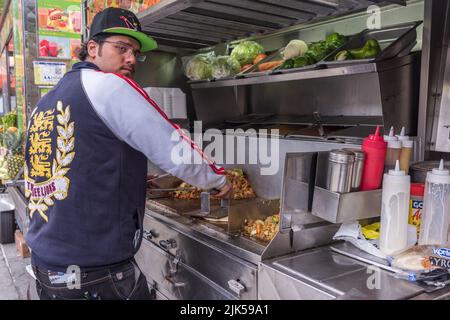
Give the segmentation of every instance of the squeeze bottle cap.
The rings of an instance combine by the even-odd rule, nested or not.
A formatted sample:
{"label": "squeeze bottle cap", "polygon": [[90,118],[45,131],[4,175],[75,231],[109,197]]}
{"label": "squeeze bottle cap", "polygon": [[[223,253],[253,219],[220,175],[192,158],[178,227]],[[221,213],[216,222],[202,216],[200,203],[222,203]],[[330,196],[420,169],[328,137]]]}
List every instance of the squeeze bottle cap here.
{"label": "squeeze bottle cap", "polygon": [[369,139],[375,141],[383,141],[384,143],[384,139],[383,136],[380,135],[380,126],[377,126],[376,128],[376,132],[373,134],[369,135]]}
{"label": "squeeze bottle cap", "polygon": [[434,168],[432,171],[433,174],[440,175],[450,175],[450,171],[449,170],[444,168],[444,161],[445,160],[441,159],[439,168]]}
{"label": "squeeze bottle cap", "polygon": [[398,139],[396,135],[395,137],[394,128],[392,125],[390,129],[389,135],[384,135],[384,140],[388,142],[389,144],[389,141],[397,141]]}
{"label": "squeeze bottle cap", "polygon": [[400,170],[400,164],[399,160],[396,160],[396,163],[394,171],[393,169],[389,170],[389,175],[396,176],[404,176],[406,175],[405,171]]}
{"label": "squeeze bottle cap", "polygon": [[400,134],[401,135],[397,135],[398,140],[403,141],[405,141],[410,140],[408,135],[407,137],[405,134],[405,127],[402,127]]}
{"label": "squeeze bottle cap", "polygon": [[430,172],[427,173],[427,176],[426,181],[431,183],[438,184],[450,184],[450,171],[444,167],[444,160],[442,159],[440,163],[440,164],[439,168],[435,168]]}
{"label": "squeeze bottle cap", "polygon": [[386,149],[387,147],[387,142],[383,140],[385,139],[380,134],[380,128],[381,127],[377,126],[375,134],[370,134],[363,142],[363,149],[365,147],[377,149]]}

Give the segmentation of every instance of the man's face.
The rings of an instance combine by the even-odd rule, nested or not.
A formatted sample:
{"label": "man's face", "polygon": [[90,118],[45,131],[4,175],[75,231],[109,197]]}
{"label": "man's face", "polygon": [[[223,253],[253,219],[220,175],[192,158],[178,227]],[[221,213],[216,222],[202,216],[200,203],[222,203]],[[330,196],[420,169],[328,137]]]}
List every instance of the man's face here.
{"label": "man's face", "polygon": [[140,43],[133,38],[121,35],[114,35],[109,37],[100,44],[90,41],[88,44],[88,49],[90,60],[98,66],[103,72],[112,72],[121,74],[130,78],[133,78],[135,71],[135,66],[137,61],[135,55],[131,52],[138,52],[140,48]]}

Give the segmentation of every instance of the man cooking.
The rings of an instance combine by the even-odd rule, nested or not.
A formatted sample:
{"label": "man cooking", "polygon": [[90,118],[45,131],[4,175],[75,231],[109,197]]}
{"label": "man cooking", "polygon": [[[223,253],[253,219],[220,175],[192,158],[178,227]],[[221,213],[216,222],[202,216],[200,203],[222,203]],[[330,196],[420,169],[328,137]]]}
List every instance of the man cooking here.
{"label": "man cooking", "polygon": [[[39,101],[31,116],[27,135],[25,174],[27,196],[31,221],[26,240],[32,250],[32,264],[36,277],[37,292],[41,299],[146,299],[150,297],[146,280],[133,258],[141,243],[146,190],[147,159],[167,172],[203,189],[219,189],[218,198],[231,196],[232,188],[225,176],[224,169],[216,167],[179,129],[132,79],[138,62],[143,62],[146,57],[143,53],[158,47],[153,39],[142,33],[139,21],[131,11],[115,8],[108,8],[95,16],[90,29],[90,36],[80,52],[80,59],[55,87]],[[172,148],[181,140],[190,148],[192,157],[198,159],[197,164],[175,164],[171,159]],[[174,132],[179,141],[171,139]]]}

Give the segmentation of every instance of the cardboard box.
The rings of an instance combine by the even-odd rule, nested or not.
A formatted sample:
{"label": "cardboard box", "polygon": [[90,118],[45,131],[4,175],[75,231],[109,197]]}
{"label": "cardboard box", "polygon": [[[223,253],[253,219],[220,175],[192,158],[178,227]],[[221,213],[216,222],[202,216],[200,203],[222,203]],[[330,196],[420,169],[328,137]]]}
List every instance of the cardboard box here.
{"label": "cardboard box", "polygon": [[15,233],[15,240],[16,248],[22,258],[26,258],[30,257],[30,252],[29,248],[26,243],[22,233],[20,230],[16,230]]}

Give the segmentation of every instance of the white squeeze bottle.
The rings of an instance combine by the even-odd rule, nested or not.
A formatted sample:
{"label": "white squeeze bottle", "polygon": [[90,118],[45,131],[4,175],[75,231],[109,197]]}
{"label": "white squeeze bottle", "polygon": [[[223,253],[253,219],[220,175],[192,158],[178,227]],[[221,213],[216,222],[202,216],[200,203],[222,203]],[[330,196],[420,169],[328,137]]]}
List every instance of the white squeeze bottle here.
{"label": "white squeeze bottle", "polygon": [[380,239],[380,250],[387,255],[391,255],[406,248],[407,244],[408,221],[410,193],[410,176],[399,169],[399,161],[397,160],[394,170],[389,170],[388,174],[384,174],[382,192],[382,209],[381,216]]}
{"label": "white squeeze bottle", "polygon": [[419,240],[419,245],[424,245],[443,244],[448,242],[448,233],[450,221],[450,171],[444,168],[444,161],[441,160],[440,166],[427,173],[424,198],[424,205],[422,213],[422,217]]}

